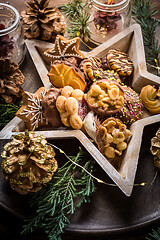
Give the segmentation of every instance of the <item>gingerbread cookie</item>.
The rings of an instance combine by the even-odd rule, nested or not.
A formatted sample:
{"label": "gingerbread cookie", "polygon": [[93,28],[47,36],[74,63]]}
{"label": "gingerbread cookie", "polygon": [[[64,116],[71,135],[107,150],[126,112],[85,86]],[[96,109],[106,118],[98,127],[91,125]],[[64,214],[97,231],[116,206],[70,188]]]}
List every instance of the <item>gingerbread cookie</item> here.
{"label": "gingerbread cookie", "polygon": [[126,124],[129,125],[141,118],[143,113],[143,109],[142,111],[143,106],[142,102],[139,97],[138,93],[137,93],[132,89],[131,88],[126,86],[122,86],[122,87],[124,91],[124,106],[114,115],[116,118],[120,118],[121,121]]}
{"label": "gingerbread cookie", "polygon": [[154,86],[148,85],[144,87],[143,87],[140,94],[140,98],[142,101],[142,102],[144,105],[149,111],[150,112],[154,114],[159,114],[160,112],[160,88],[159,86],[158,91]]}
{"label": "gingerbread cookie", "polygon": [[127,129],[126,125],[122,123],[119,119],[112,117],[111,117],[107,119],[102,123],[97,131],[97,135],[96,140],[100,151],[116,168],[120,166],[119,161],[121,159],[117,158],[117,157],[121,156],[123,151],[127,148],[127,142],[128,138],[132,136],[132,133]]}
{"label": "gingerbread cookie", "polygon": [[117,112],[123,107],[124,103],[124,92],[122,87],[117,83],[113,81],[109,81],[109,80],[104,79],[96,82],[91,85],[90,89],[87,93],[86,97],[87,103],[90,109],[94,111],[100,115],[108,115],[113,114]]}
{"label": "gingerbread cookie", "polygon": [[81,89],[83,92],[85,89],[87,84],[86,83],[84,79],[74,68],[67,65],[63,63],[59,63],[61,64],[52,64],[50,71],[48,74],[50,82],[56,87],[61,88],[62,88],[65,86],[70,86],[74,88],[75,89]]}
{"label": "gingerbread cookie", "polygon": [[49,58],[52,63],[55,60],[65,59],[70,57],[74,57],[78,60],[76,61],[80,61],[86,57],[79,51],[80,38],[78,37],[68,40],[62,36],[58,34],[55,40],[55,46],[53,48],[49,49],[44,52],[44,55]]}
{"label": "gingerbread cookie", "polygon": [[134,67],[133,68],[133,63],[127,54],[116,49],[112,49],[110,50],[109,50],[106,56],[108,65],[110,68],[111,69],[115,70],[120,76],[125,77],[123,76],[128,76],[132,74]]}
{"label": "gingerbread cookie", "polygon": [[57,108],[60,114],[61,120],[65,126],[70,127],[71,127],[74,129],[81,129],[83,125],[83,121],[85,116],[88,112],[89,110],[87,106],[87,104],[84,98],[84,92],[79,89],[75,89],[75,90],[70,86],[65,86],[62,90],[61,95],[57,98],[56,105]]}
{"label": "gingerbread cookie", "polygon": [[44,97],[46,93],[46,91],[45,87],[42,87],[38,89],[35,94],[33,94],[28,92],[24,92],[23,95],[23,106],[17,111],[16,116],[20,118],[26,122],[26,126],[28,130],[33,130],[33,132],[36,128],[45,126],[49,124],[48,120],[44,117],[41,102]]}
{"label": "gingerbread cookie", "polygon": [[43,113],[45,117],[45,118],[49,120],[53,128],[54,127],[58,127],[62,126],[62,124],[60,116],[58,111],[56,107],[56,101],[58,97],[61,93],[61,89],[56,88],[52,88],[48,90],[48,91],[42,100],[42,102],[41,104],[43,109]]}

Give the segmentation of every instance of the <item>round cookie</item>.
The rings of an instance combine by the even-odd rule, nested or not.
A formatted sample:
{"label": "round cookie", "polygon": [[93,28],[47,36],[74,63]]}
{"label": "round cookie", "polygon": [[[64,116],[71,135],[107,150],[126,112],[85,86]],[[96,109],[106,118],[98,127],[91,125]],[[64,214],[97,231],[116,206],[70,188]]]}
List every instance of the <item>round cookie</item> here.
{"label": "round cookie", "polygon": [[129,125],[141,118],[141,117],[143,113],[143,109],[142,111],[143,106],[142,102],[139,97],[139,96],[134,90],[129,87],[125,86],[122,86],[122,87],[124,91],[124,106],[114,115],[117,119],[118,118],[124,123],[128,125]]}
{"label": "round cookie", "polygon": [[110,81],[106,79],[102,79],[92,84],[89,91],[87,92],[86,96],[86,100],[89,107],[92,110],[98,114],[104,116],[113,114],[117,112],[123,107],[124,103],[124,91],[121,85],[113,81]]}
{"label": "round cookie", "polygon": [[61,91],[61,89],[56,88],[52,88],[48,90],[48,91],[44,97],[42,101],[43,115],[44,115],[46,119],[48,119],[53,127],[58,127],[62,126],[62,124],[60,116],[58,110],[56,108],[56,100],[59,95],[60,95]]}
{"label": "round cookie", "polygon": [[122,77],[131,75],[134,69],[133,64],[133,63],[127,54],[116,49],[110,49],[107,54],[106,56],[108,65],[110,68],[111,69],[115,70],[121,77],[122,75]]}
{"label": "round cookie", "polygon": [[120,164],[121,159],[119,159],[119,156],[121,156],[123,152],[127,147],[127,141],[130,136],[132,136],[132,133],[127,129],[126,125],[121,122],[122,121],[118,119],[113,117],[109,117],[111,118],[107,118],[99,127],[97,131],[96,141],[98,145],[98,147],[101,152],[108,160],[114,167],[118,168]]}

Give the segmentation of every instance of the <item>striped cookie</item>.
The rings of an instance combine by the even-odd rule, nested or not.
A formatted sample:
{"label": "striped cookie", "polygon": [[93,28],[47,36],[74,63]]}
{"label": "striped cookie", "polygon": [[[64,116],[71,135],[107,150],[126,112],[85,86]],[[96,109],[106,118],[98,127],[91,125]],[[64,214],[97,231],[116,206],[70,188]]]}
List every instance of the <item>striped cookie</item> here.
{"label": "striped cookie", "polygon": [[107,58],[107,62],[109,67],[114,70],[121,76],[128,76],[132,74],[134,67],[133,68],[133,63],[127,54],[116,49],[112,49],[110,50],[109,50],[106,56]]}

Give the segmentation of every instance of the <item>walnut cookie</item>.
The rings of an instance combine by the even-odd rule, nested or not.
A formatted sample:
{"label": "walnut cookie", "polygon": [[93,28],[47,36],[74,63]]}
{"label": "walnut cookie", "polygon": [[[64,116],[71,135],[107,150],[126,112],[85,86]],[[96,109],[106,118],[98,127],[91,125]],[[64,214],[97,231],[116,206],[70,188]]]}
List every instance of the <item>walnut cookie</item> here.
{"label": "walnut cookie", "polygon": [[[111,118],[106,119],[100,126],[97,132],[96,140],[98,145],[99,150],[100,150],[105,157],[115,166],[118,166],[119,164],[119,160],[117,157],[121,156],[123,151],[127,148],[127,141],[132,135],[132,133],[127,129],[126,125],[122,123],[119,119],[113,117],[109,117]],[[116,160],[113,162],[111,161]]]}
{"label": "walnut cookie", "polygon": [[122,87],[118,83],[104,79],[102,79],[92,84],[89,91],[87,92],[86,96],[86,100],[89,107],[92,110],[98,114],[104,116],[113,114],[117,112],[123,107],[124,103],[124,92]]}

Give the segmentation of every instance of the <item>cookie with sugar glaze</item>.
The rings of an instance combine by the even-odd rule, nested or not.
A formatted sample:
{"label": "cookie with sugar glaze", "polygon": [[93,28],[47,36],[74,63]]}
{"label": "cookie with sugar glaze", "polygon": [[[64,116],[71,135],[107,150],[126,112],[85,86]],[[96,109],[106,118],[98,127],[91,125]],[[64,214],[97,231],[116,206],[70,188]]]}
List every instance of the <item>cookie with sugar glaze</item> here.
{"label": "cookie with sugar glaze", "polygon": [[80,38],[78,37],[74,38],[69,40],[58,34],[55,40],[55,45],[54,47],[49,49],[44,52],[44,55],[52,62],[55,60],[59,60],[64,59],[62,60],[72,57],[74,57],[78,60],[76,61],[80,61],[85,58],[84,54],[80,51],[79,50]]}
{"label": "cookie with sugar glaze", "polygon": [[23,106],[17,111],[16,116],[26,122],[26,126],[28,130],[34,130],[39,127],[44,127],[49,125],[49,121],[44,117],[43,112],[42,104],[41,103],[46,93],[46,91],[45,87],[40,87],[34,94],[25,91],[23,94]]}
{"label": "cookie with sugar glaze", "polygon": [[127,125],[131,125],[134,122],[138,120],[142,117],[143,111],[143,105],[138,93],[137,93],[131,88],[126,86],[122,86],[122,87],[124,91],[124,104],[123,108],[122,108],[114,115],[115,117],[120,119],[121,121]]}

